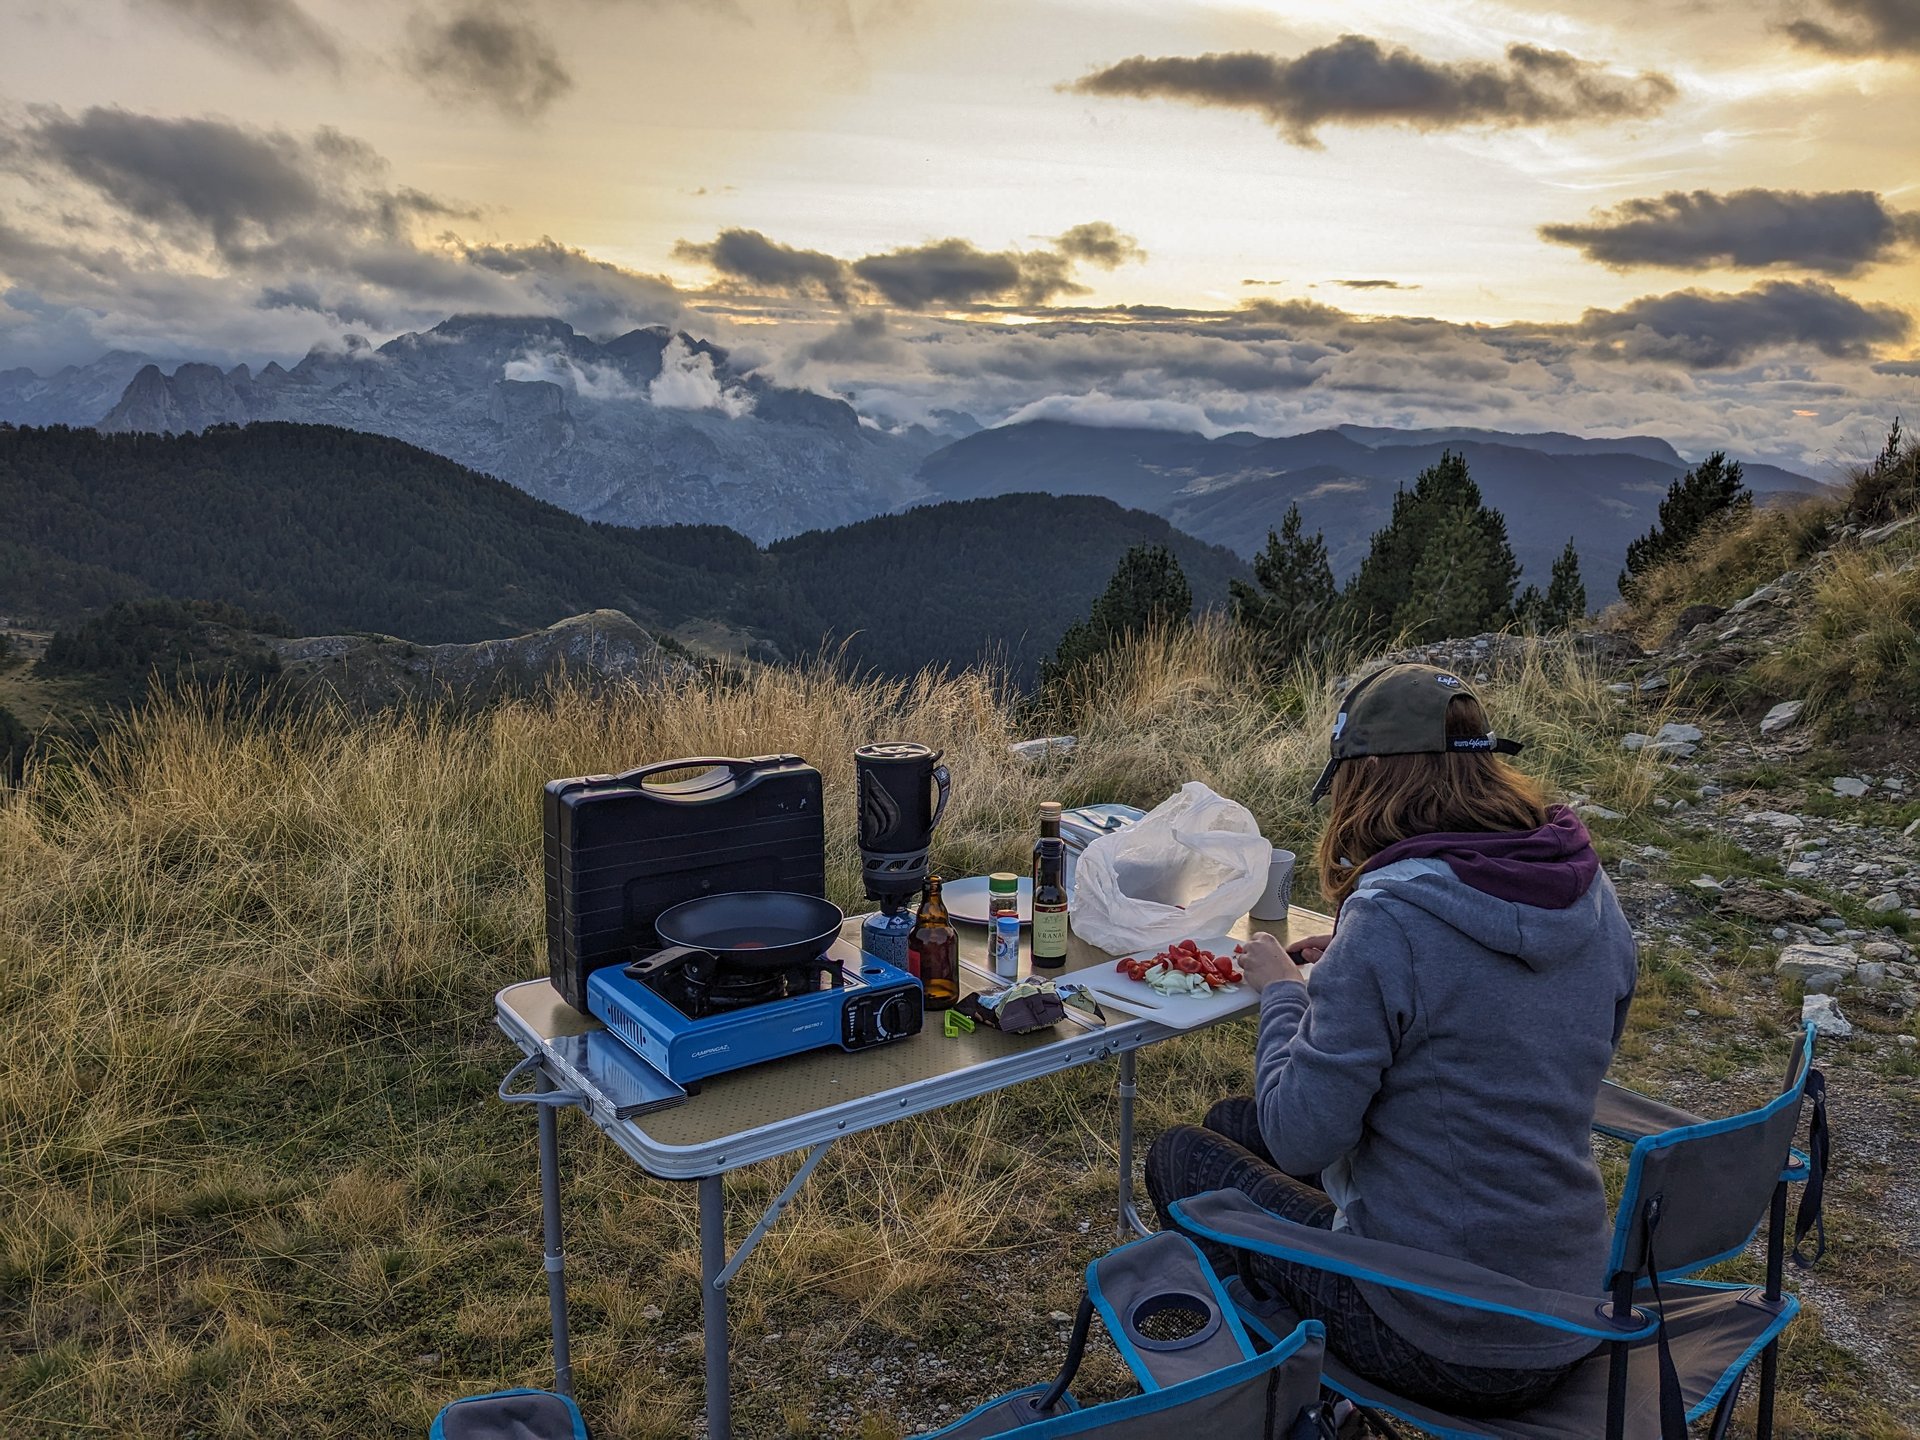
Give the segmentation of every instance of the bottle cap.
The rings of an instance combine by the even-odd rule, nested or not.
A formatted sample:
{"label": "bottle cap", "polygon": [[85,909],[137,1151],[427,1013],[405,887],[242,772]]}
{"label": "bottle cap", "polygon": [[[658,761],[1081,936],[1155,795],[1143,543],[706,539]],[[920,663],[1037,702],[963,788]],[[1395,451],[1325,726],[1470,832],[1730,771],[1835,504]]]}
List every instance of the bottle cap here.
{"label": "bottle cap", "polygon": [[997,930],[1003,936],[1010,935],[1017,938],[1021,927],[1021,922],[1017,916],[1000,916],[996,923]]}
{"label": "bottle cap", "polygon": [[1050,801],[1042,803],[1040,810],[1043,818],[1057,818],[1063,813],[1063,807],[1060,802]]}
{"label": "bottle cap", "polygon": [[1018,876],[1012,873],[996,872],[989,876],[989,893],[1017,893],[1018,883]]}

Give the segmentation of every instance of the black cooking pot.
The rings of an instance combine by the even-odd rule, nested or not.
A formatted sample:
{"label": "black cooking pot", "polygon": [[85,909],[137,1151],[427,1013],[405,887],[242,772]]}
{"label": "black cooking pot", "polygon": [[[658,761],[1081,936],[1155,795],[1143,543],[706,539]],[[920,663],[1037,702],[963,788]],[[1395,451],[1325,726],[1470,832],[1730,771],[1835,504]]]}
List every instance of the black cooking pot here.
{"label": "black cooking pot", "polygon": [[783,891],[746,891],[704,896],[675,905],[659,914],[654,927],[665,946],[707,952],[733,972],[784,970],[817,959],[838,936],[845,916],[839,907],[820,897]]}

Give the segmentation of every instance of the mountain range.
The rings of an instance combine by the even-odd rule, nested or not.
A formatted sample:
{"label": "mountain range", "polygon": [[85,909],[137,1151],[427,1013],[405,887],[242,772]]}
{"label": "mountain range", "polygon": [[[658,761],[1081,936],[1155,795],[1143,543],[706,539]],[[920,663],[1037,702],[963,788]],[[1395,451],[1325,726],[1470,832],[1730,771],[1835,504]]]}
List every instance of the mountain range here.
{"label": "mountain range", "polygon": [[[1655,525],[1659,501],[1688,463],[1665,439],[1644,435],[1597,437],[1465,427],[1410,430],[1348,424],[1284,437],[1100,427],[1049,419],[985,429],[959,412],[942,412],[945,431],[879,429],[841,399],[775,384],[702,339],[654,326],[598,342],[553,319],[464,315],[376,347],[352,339],[344,351],[315,351],[290,368],[157,363],[123,350],[43,378],[25,369],[0,370],[0,422],[96,426],[106,432],[186,433],[270,419],[322,424],[394,437],[495,477],[586,519],[627,525],[722,524],[762,544],[930,503],[1024,492],[1098,496],[1157,515],[1200,540],[1252,557],[1293,502],[1326,538],[1337,575],[1350,575],[1390,512],[1392,493],[1450,448],[1463,454],[1488,503],[1503,511],[1527,579],[1541,583],[1570,535],[1581,553],[1590,602],[1611,600],[1628,542]],[[1817,492],[1816,481],[1772,465],[1749,464],[1746,481],[1762,497]]]}
{"label": "mountain range", "polygon": [[[1389,518],[1394,492],[1450,450],[1463,455],[1488,504],[1502,511],[1526,577],[1544,586],[1553,561],[1571,536],[1581,557],[1590,604],[1611,600],[1629,541],[1655,525],[1660,501],[1688,464],[1665,440],[1643,436],[1597,439],[1548,432],[1521,435],[1470,428],[1416,431],[1344,426],[1273,439],[1238,431],[1211,440],[1197,433],[1087,426],[1043,420],[979,431],[939,450],[922,462],[917,475],[930,500],[967,499],[1019,491],[1098,495],[1163,516],[1184,532],[1251,557],[1296,501],[1307,529],[1324,533],[1337,578],[1350,576],[1367,552],[1369,539]],[[1817,492],[1816,481],[1770,465],[1748,465],[1746,482],[1760,496]]]}
{"label": "mountain range", "polygon": [[354,337],[343,351],[314,350],[292,368],[181,364],[169,374],[157,363],[138,367],[108,404],[81,419],[91,375],[105,383],[133,357],[108,357],[80,374],[54,376],[37,390],[19,370],[0,392],[0,418],[23,423],[85,423],[107,432],[188,433],[215,425],[280,420],[332,425],[401,439],[498,478],[585,518],[624,524],[723,523],[759,541],[852,521],[893,509],[912,494],[911,471],[938,440],[922,430],[893,434],[867,424],[842,400],[781,386],[735,367],[724,349],[661,327],[637,329],[601,344],[552,319],[458,315],[428,331],[405,334],[376,348]]}

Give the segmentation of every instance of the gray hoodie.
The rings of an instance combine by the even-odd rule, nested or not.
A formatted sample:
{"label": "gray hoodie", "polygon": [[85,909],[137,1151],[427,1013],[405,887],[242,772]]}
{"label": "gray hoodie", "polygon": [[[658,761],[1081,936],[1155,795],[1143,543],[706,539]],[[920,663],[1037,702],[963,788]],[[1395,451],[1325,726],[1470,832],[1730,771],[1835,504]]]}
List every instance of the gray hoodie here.
{"label": "gray hoodie", "polygon": [[[1622,1030],[1637,971],[1634,940],[1610,882],[1591,865],[1553,908],[1500,898],[1468,884],[1442,856],[1432,854],[1371,869],[1342,908],[1335,938],[1306,983],[1271,984],[1262,997],[1255,1086],[1262,1133],[1281,1168],[1298,1175],[1319,1172],[1344,1226],[1361,1235],[1460,1258],[1543,1287],[1601,1295],[1611,1227],[1589,1135],[1596,1097]],[[1501,1368],[1555,1368],[1591,1351],[1592,1340],[1368,1284],[1361,1287],[1371,1308],[1406,1339],[1441,1361]]]}

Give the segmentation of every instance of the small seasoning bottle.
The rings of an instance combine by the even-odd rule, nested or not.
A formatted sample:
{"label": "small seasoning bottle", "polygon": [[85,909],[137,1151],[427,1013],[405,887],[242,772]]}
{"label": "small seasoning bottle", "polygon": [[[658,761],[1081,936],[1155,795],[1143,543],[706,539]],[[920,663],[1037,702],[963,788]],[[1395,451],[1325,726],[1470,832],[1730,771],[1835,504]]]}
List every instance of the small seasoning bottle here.
{"label": "small seasoning bottle", "polygon": [[957,1003],[959,998],[958,961],[958,938],[941,895],[942,880],[937,876],[929,876],[925,893],[908,944],[909,968],[920,980],[924,989],[923,1006],[928,1011],[945,1010]]}
{"label": "small seasoning bottle", "polygon": [[1016,914],[1000,916],[995,923],[995,930],[991,941],[993,949],[993,969],[997,978],[1009,982],[1018,979],[1020,963],[1020,920]]}

